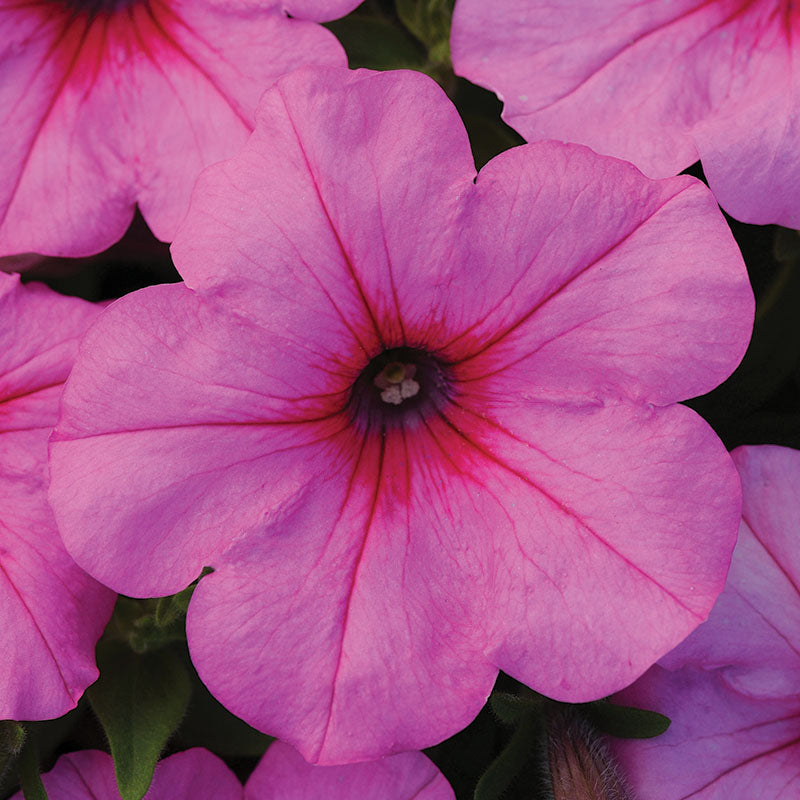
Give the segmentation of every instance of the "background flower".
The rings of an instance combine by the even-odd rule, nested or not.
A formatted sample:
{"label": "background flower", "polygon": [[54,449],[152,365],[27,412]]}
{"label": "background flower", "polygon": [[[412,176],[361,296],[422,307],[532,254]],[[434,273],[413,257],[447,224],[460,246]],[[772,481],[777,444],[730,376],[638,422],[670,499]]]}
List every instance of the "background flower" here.
{"label": "background flower", "polygon": [[245,789],[245,800],[317,800],[322,797],[330,800],[456,800],[453,791],[440,771],[420,752],[404,753],[365,763],[332,767],[309,766],[297,752],[284,743],[276,741],[269,748],[248,780]]}
{"label": "background flower", "polygon": [[136,203],[157,237],[169,241],[186,211],[192,184],[203,167],[233,154],[248,138],[257,98],[276,77],[303,64],[345,65],[345,54],[334,37],[314,22],[346,14],[359,0],[298,0],[285,2],[250,0],[41,0],[30,2],[0,0],[0,71],[0,151],[0,254],[34,251],[51,255],[78,256],[100,251],[121,237],[132,218]]}
{"label": "background flower", "polygon": [[790,800],[800,792],[800,546],[800,451],[777,447],[740,447],[732,453],[743,483],[743,519],[728,581],[707,622],[637,682],[617,696],[620,701],[658,710],[673,719],[667,734],[651,740],[620,740],[614,745],[642,800],[676,800],[690,797],[699,800]]}
{"label": "background flower", "polygon": [[634,3],[623,0],[567,0],[555,4],[541,0],[458,0],[454,14],[451,43],[455,72],[496,91],[505,104],[504,119],[529,140],[552,138],[584,143],[598,151],[630,160],[653,178],[676,174],[700,158],[712,189],[724,209],[738,219],[758,224],[775,223],[800,228],[800,158],[797,145],[800,98],[796,76],[798,11],[789,0],[646,0]]}
{"label": "background flower", "polygon": [[[200,747],[173,754],[158,763],[152,784],[142,800],[317,800],[322,797],[333,800],[456,800],[453,792],[443,775],[422,753],[404,753],[376,761],[337,767],[316,767],[308,764],[289,746],[276,741],[269,748],[248,780],[244,790],[235,775],[217,756]],[[111,756],[98,750],[85,750],[62,755],[53,769],[42,775],[42,782],[51,800],[120,800]],[[11,800],[22,800],[22,792],[18,792]]]}
{"label": "background flower", "polygon": [[[211,564],[188,609],[188,640],[198,672],[217,698],[244,719],[295,744],[309,760],[333,764],[431,744],[466,725],[486,699],[499,668],[559,699],[591,700],[627,683],[699,624],[721,590],[739,518],[738,478],[722,445],[699,417],[675,401],[709,390],[732,370],[745,349],[752,320],[752,298],[740,257],[710,193],[692,178],[650,182],[630,165],[554,143],[516,148],[490,163],[476,180],[464,127],[437,87],[419,74],[306,70],[285,78],[263,98],[256,131],[240,156],[204,173],[172,253],[187,285],[151,287],[114,303],[85,341],[52,443],[53,501],[68,548],[90,572],[127,595],[175,592]],[[401,404],[384,401],[384,381],[419,384]]]}
{"label": "background flower", "polygon": [[47,440],[57,416],[59,395],[76,353],[79,338],[100,311],[97,307],[78,299],[63,297],[38,284],[22,287],[18,277],[0,273],[0,436],[0,719],[39,719],[57,717],[74,707],[86,687],[98,677],[93,651],[113,608],[114,594],[91,579],[68,556],[59,537],[47,499]]}
{"label": "background flower", "polygon": [[[195,748],[166,757],[157,766],[151,787],[142,800],[242,800],[243,794],[241,785],[231,770],[216,756],[201,748]],[[112,758],[107,753],[95,750],[88,750],[71,753],[61,756],[53,769],[42,776],[42,782],[50,800],[120,800],[120,794],[117,788]],[[22,800],[23,795],[20,791],[11,800]]]}

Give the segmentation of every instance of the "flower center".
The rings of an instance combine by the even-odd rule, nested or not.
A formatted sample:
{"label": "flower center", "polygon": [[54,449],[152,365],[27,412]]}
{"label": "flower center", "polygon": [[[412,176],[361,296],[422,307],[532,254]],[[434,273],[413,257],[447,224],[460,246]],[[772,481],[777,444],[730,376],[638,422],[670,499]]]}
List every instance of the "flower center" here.
{"label": "flower center", "polygon": [[364,430],[377,430],[382,432],[390,428],[414,426],[439,409],[448,400],[450,383],[443,365],[426,351],[406,347],[387,349],[372,359],[356,380],[351,391],[348,407],[357,425]]}

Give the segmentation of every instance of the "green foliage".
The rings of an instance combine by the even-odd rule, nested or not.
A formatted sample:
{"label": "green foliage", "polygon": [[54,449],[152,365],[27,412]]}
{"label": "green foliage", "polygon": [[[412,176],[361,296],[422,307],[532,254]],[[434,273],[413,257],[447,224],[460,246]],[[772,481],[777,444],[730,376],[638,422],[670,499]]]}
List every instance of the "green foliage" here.
{"label": "green foliage", "polygon": [[584,705],[586,717],[598,730],[618,738],[631,738],[636,739],[653,738],[665,733],[671,722],[669,718],[657,712],[631,707],[617,705],[604,700]]}
{"label": "green foliage", "polygon": [[454,0],[396,0],[396,10],[399,18],[409,31],[427,47],[430,61],[434,64],[443,65],[450,63],[449,39]]}
{"label": "green foliage", "polygon": [[379,70],[402,69],[422,69],[426,62],[426,55],[422,47],[404,30],[385,18],[356,13],[341,19],[327,23],[326,27],[334,33],[347,52],[350,69],[365,68]]}
{"label": "green foliage", "polygon": [[88,691],[89,700],[106,733],[114,761],[117,783],[122,800],[141,800],[151,783],[155,766],[167,741],[177,728],[187,709],[191,692],[190,675],[174,651],[164,648],[155,652],[135,653],[121,642],[101,642],[97,649],[100,678]]}
{"label": "green foliage", "polygon": [[25,800],[48,800],[48,796],[40,777],[38,751],[33,737],[27,736],[19,758],[18,766],[20,783]]}
{"label": "green foliage", "polygon": [[530,709],[521,719],[518,726],[503,751],[490,765],[478,782],[474,794],[474,800],[499,800],[509,788],[538,750],[543,728],[541,716]]}
{"label": "green foliage", "polygon": [[0,722],[0,778],[1,780],[9,769],[17,759],[22,751],[26,738],[26,732],[22,725],[16,722],[9,720],[4,720]]}

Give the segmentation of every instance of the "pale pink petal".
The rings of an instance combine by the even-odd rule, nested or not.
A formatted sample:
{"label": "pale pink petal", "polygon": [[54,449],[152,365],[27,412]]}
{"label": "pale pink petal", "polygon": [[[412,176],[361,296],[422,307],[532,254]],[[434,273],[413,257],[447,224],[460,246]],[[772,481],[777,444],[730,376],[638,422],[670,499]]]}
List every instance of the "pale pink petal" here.
{"label": "pale pink petal", "polygon": [[319,22],[329,21],[344,16],[357,7],[364,0],[284,0],[282,6],[293,18],[307,19]]}
{"label": "pale pink petal", "polygon": [[709,673],[687,668],[673,673],[655,665],[639,682],[615,696],[615,701],[668,714],[672,723],[665,734],[649,740],[612,740],[612,746],[639,800],[794,800],[800,795],[800,701],[796,695],[775,700],[759,700],[739,694],[727,686],[718,673]]}
{"label": "pale pink petal", "polygon": [[721,443],[702,420],[682,406],[660,409],[594,404],[567,406],[472,403],[466,398],[445,415],[474,459],[470,472],[476,491],[494,498],[495,509],[483,511],[494,543],[493,599],[484,613],[493,621],[492,662],[538,691],[559,700],[582,701],[607,694],[626,685],[704,620],[721,589],[735,538],[739,488],[735,470]]}
{"label": "pale pink petal", "polygon": [[[315,352],[302,336],[270,334],[179,285],[152,287],[123,298],[107,309],[82,346],[83,356],[68,385],[62,420],[51,444],[51,491],[64,541],[76,561],[115,590],[143,597],[177,592],[225,550],[238,533],[261,521],[302,493],[310,472],[325,471],[325,458],[336,457],[336,436],[348,423],[329,412],[331,401],[341,404],[357,371],[335,375],[337,345],[347,346],[349,333],[336,318]],[[88,511],[94,521],[92,535],[82,522]]]}
{"label": "pale pink petal", "polygon": [[735,689],[755,696],[782,697],[800,693],[800,451],[779,447],[740,447],[732,454],[741,474],[743,489],[743,522],[725,590],[714,608],[708,621],[661,663],[672,669],[688,665],[710,669],[719,668],[724,679]]}
{"label": "pale pink petal", "polygon": [[294,744],[308,760],[325,764],[351,762],[435,744],[469,723],[485,702],[498,672],[483,654],[489,635],[481,618],[491,595],[492,543],[484,534],[487,508],[500,515],[492,498],[475,497],[467,463],[453,466],[441,458],[439,447],[459,448],[455,436],[441,443],[421,431],[409,436],[395,430],[382,444],[371,437],[352,443],[351,462],[331,464],[327,473],[308,484],[301,501],[282,510],[282,518],[266,529],[249,531],[196,590],[186,623],[191,654],[201,678],[225,705],[250,723]]}
{"label": "pale pink petal", "polygon": [[78,568],[63,548],[47,499],[47,438],[57,416],[60,388],[73,362],[79,337],[100,310],[77,299],[61,297],[39,285],[21,287],[17,276],[0,275],[0,315],[5,323],[0,331],[0,719],[39,719],[59,716],[75,706],[85,688],[97,678],[93,649],[111,613],[115,596]]}
{"label": "pale pink petal", "polygon": [[277,740],[269,748],[248,780],[245,789],[245,800],[316,800],[321,797],[332,800],[456,800],[453,791],[442,774],[421,752],[403,753],[367,763],[333,767],[310,766],[294,749]]}
{"label": "pale pink petal", "polygon": [[[243,800],[243,791],[241,785],[231,770],[216,756],[200,747],[172,755],[157,764],[151,786],[142,800]],[[42,782],[51,800],[120,800],[111,755],[94,749],[62,755],[52,770],[42,776]],[[12,800],[23,800],[20,792],[13,796]]]}
{"label": "pale pink petal", "polygon": [[[202,167],[233,154],[248,137],[258,95],[281,74],[305,64],[344,65],[345,54],[333,35],[315,23],[288,18],[277,3],[155,0],[93,17],[43,2],[20,3],[1,0],[0,27],[5,37],[0,59],[5,77],[0,92],[0,144],[5,155],[0,170],[0,252],[9,253],[33,251],[56,255],[84,255],[104,249],[124,233],[138,201],[149,224],[158,237],[169,240],[186,211],[191,188]],[[336,10],[324,2],[319,10],[323,17]],[[339,4],[346,12],[356,3]]]}
{"label": "pale pink petal", "polygon": [[[752,329],[753,298],[743,261],[711,194],[699,182],[683,177],[657,183],[644,180],[638,170],[617,160],[599,159],[586,148],[540,143],[510,150],[489,163],[478,177],[475,201],[463,222],[473,234],[465,238],[449,286],[451,307],[442,314],[447,319],[464,319],[464,330],[439,348],[463,381],[478,381],[487,375],[495,376],[490,390],[496,394],[573,401],[585,397],[623,397],[663,404],[705,393],[727,377],[744,354]],[[474,264],[482,265],[477,278]]]}
{"label": "pale pink petal", "polygon": [[[228,302],[236,302],[243,313],[271,322],[275,313],[283,313],[277,298],[290,296],[300,305],[310,304],[327,317],[339,313],[349,326],[358,320],[360,344],[372,355],[386,345],[404,340],[404,332],[437,324],[458,329],[459,317],[447,319],[449,276],[459,270],[455,224],[465,192],[473,188],[475,172],[467,135],[455,109],[447,103],[441,89],[420,73],[323,72],[302,71],[284,79],[265,95],[258,114],[259,126],[240,157],[208,170],[200,179],[192,202],[192,212],[172,246],[174,261],[190,287],[204,289],[224,283]],[[237,242],[234,250],[219,245],[223,242]]]}
{"label": "pale pink petal", "polygon": [[793,800],[800,790],[800,610],[798,536],[800,529],[800,452],[779,446],[740,447],[732,453],[743,482],[743,520],[726,587],[706,622],[632,686],[615,696],[619,702],[662,712],[673,720],[666,734],[650,741],[621,741],[615,745],[642,800],[750,800],[755,797],[779,800]]}
{"label": "pale pink petal", "polygon": [[723,207],[738,218],[755,223],[775,222],[796,227],[800,222],[800,156],[796,155],[798,94],[794,87],[798,47],[792,10],[785,3],[684,0],[642,2],[573,0],[554,4],[539,0],[503,0],[489,5],[478,0],[458,0],[454,14],[451,45],[456,72],[495,90],[505,102],[504,118],[528,139],[553,138],[585,143],[598,151],[630,160],[654,178],[675,174],[701,157],[712,187]]}
{"label": "pale pink petal", "polygon": [[800,42],[795,35],[788,38],[782,26],[774,25],[765,27],[757,44],[745,50],[741,41],[736,45],[742,49],[737,61],[743,67],[742,74],[736,77],[736,88],[716,110],[694,126],[692,136],[698,147],[705,174],[712,190],[724,209],[737,219],[756,224],[775,223],[794,228],[800,227],[800,151],[797,146],[800,136],[800,92],[797,76],[800,71]]}

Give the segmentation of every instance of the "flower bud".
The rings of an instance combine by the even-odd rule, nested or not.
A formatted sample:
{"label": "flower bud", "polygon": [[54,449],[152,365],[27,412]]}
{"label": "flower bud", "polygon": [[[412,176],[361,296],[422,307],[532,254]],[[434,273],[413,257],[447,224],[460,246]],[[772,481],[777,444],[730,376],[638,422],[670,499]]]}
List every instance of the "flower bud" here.
{"label": "flower bud", "polygon": [[610,754],[602,738],[589,722],[570,709],[556,711],[550,716],[548,728],[547,754],[552,785],[552,800],[634,800],[616,763]]}

